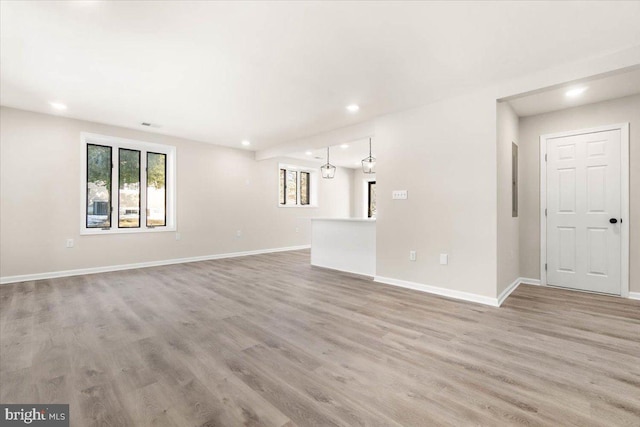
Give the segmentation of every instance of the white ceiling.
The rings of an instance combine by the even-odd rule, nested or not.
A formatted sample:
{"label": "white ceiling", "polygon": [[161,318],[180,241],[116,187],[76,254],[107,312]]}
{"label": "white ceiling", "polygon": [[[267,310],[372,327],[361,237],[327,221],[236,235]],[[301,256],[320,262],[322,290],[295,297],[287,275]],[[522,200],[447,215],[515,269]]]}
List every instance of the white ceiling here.
{"label": "white ceiling", "polygon": [[[336,166],[348,168],[356,169],[361,167],[361,161],[369,155],[369,139],[362,139],[342,144],[335,145],[330,147],[330,163]],[[315,162],[319,165],[326,163],[326,157],[327,153],[326,148],[295,152],[287,155],[287,157],[306,160]],[[375,157],[375,141],[372,141],[372,156]]]}
{"label": "white ceiling", "polygon": [[[237,147],[242,139],[250,139],[254,151],[365,120],[467,90],[584,58],[603,54],[640,44],[640,2],[250,2],[88,1],[84,2],[4,1],[0,3],[0,104],[45,113],[53,113],[49,101],[65,102],[69,109],[57,114]],[[347,114],[345,106],[355,102],[362,107],[358,114]],[[142,121],[157,124],[159,128],[141,128]]]}
{"label": "white ceiling", "polygon": [[[522,117],[544,113],[628,96],[640,93],[640,67],[632,70],[602,77],[567,84],[562,86],[509,100],[510,104],[518,116]],[[586,89],[580,96],[571,97],[566,96],[566,92],[575,88]]]}

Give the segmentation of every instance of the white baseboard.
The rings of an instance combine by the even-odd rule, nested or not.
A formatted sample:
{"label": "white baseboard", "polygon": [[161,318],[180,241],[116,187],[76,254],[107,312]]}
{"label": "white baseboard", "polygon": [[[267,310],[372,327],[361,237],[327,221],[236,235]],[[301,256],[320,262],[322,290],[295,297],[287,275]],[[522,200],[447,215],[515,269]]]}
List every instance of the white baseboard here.
{"label": "white baseboard", "polygon": [[540,285],[540,279],[535,279],[519,277],[512,282],[497,298],[498,306],[501,306],[502,304],[512,292],[516,290],[519,285],[522,284]]}
{"label": "white baseboard", "polygon": [[[520,284],[541,285],[540,281],[539,279],[523,278],[519,278],[520,283],[518,285]],[[629,292],[627,298],[636,300],[640,300],[640,292]],[[584,292],[586,291],[582,291],[580,292]],[[570,290],[572,289],[567,289]],[[624,294],[623,297],[624,299]]]}
{"label": "white baseboard", "polygon": [[0,277],[0,285],[21,282],[47,279],[108,272],[151,267],[194,262],[220,259],[255,255],[296,250],[309,249],[310,245],[297,246],[274,248],[248,251],[218,254],[192,257],[164,260],[117,265],[70,270],[21,275]]}
{"label": "white baseboard", "polygon": [[467,301],[498,307],[499,306],[497,298],[488,297],[476,294],[439,287],[433,286],[407,281],[385,277],[375,276],[373,281],[380,283],[416,290],[429,293],[452,298]]}
{"label": "white baseboard", "polygon": [[501,306],[504,301],[522,282],[521,283],[521,278],[517,278],[516,280],[509,285],[506,289],[501,292],[497,299],[498,303],[498,306]]}
{"label": "white baseboard", "polygon": [[541,284],[539,279],[524,278],[519,277],[506,289],[500,294],[498,298],[494,298],[476,294],[439,287],[413,282],[386,277],[379,276],[375,276],[373,281],[381,283],[406,288],[420,291],[456,299],[483,304],[495,307],[499,307],[514,290],[522,283],[536,285]]}
{"label": "white baseboard", "polygon": [[353,270],[345,269],[340,269],[333,267],[323,265],[319,264],[313,264],[312,262],[311,266],[321,268],[338,272],[341,272],[356,275],[371,278],[375,278],[372,275],[367,273]]}
{"label": "white baseboard", "polygon": [[521,277],[517,280],[519,280],[521,284],[540,285],[541,285],[541,283],[540,279],[535,279],[523,277]]}

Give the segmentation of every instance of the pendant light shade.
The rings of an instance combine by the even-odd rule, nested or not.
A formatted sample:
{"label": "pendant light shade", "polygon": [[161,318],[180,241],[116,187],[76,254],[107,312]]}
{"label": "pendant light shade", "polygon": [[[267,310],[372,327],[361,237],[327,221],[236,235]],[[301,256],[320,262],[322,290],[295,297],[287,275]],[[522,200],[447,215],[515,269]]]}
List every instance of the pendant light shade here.
{"label": "pendant light shade", "polygon": [[371,138],[369,138],[369,156],[366,158],[362,160],[362,166],[363,172],[368,174],[375,173],[375,170],[376,160],[371,154]]}
{"label": "pendant light shade", "polygon": [[334,178],[336,170],[335,166],[330,164],[329,159],[329,147],[327,147],[327,163],[321,166],[321,172],[322,178],[329,179],[330,179]]}

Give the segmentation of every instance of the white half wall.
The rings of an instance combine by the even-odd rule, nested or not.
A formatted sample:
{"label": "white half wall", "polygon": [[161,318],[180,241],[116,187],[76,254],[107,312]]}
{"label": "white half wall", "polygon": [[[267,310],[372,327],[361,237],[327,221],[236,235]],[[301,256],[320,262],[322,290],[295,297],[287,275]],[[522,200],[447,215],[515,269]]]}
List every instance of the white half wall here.
{"label": "white half wall", "polygon": [[369,219],[357,219],[353,218],[339,219],[332,218],[328,219],[317,218],[312,220],[311,265],[318,266],[373,277],[376,273],[376,227],[375,220]]}
{"label": "white half wall", "polygon": [[[309,246],[311,236],[310,217],[346,217],[350,215],[352,170],[339,168],[333,180],[319,179],[319,202],[317,208],[278,208],[278,161],[305,165],[305,161],[277,158],[257,162],[252,151],[227,148],[183,139],[56,116],[34,113],[3,107],[0,111],[1,202],[0,213],[0,277],[20,276],[201,257],[287,247]],[[175,232],[105,235],[80,235],[80,132],[87,132],[177,146],[177,230],[181,239],[177,241]],[[75,248],[65,248],[65,240],[74,238]],[[242,230],[242,237],[236,237],[237,230]]]}

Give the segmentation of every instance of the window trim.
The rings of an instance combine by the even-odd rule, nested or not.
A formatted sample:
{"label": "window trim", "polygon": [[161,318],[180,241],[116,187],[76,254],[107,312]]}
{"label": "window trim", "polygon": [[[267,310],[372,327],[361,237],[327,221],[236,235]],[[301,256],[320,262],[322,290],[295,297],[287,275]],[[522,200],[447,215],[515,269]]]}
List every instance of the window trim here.
{"label": "window trim", "polygon": [[[278,189],[279,205],[286,205],[286,191],[287,187],[286,182],[286,176],[287,170],[283,167],[279,167],[278,180]],[[280,199],[280,186],[282,186],[283,190],[282,195],[282,199]]]}
{"label": "window trim", "polygon": [[[80,235],[103,235],[120,234],[166,232],[176,231],[177,218],[176,213],[176,147],[172,146],[85,132],[81,132],[80,137],[81,170],[80,179]],[[111,160],[112,164],[110,202],[111,212],[110,225],[108,229],[87,227],[87,178],[88,174],[87,149],[88,144],[111,147]],[[114,153],[119,153],[120,148],[140,151],[140,179],[141,183],[140,196],[140,228],[119,228],[118,218],[119,214],[119,157],[114,159]],[[166,154],[165,173],[165,186],[166,190],[165,199],[165,226],[147,226],[146,198],[147,164],[147,152],[159,154]],[[118,201],[117,206],[113,206],[114,199]]]}
{"label": "window trim", "polygon": [[[278,172],[277,176],[278,180],[278,207],[283,208],[318,208],[318,190],[317,192],[318,173],[315,169],[296,165],[279,163],[278,166]],[[284,186],[284,199],[286,203],[286,179],[287,171],[295,171],[297,176],[296,179],[297,186],[296,199],[296,204],[290,204],[282,203],[279,197],[280,179],[280,173],[281,169],[285,171],[284,175],[285,179]],[[307,187],[308,195],[308,204],[301,204],[301,187],[300,182],[302,173],[308,173],[308,183]]]}

